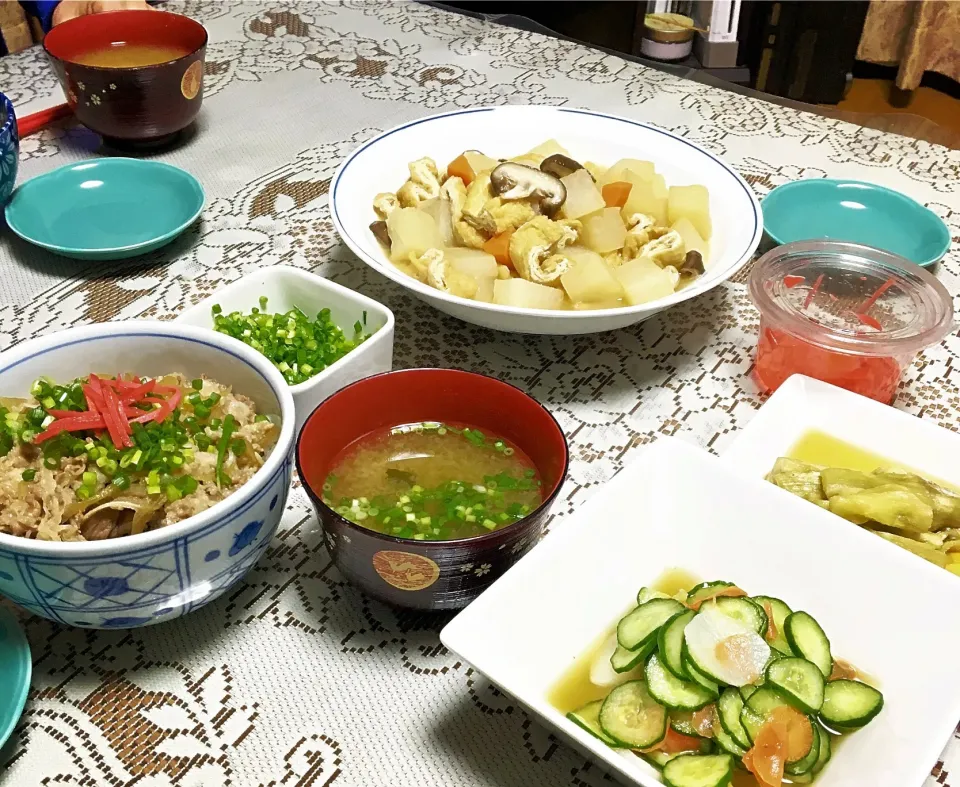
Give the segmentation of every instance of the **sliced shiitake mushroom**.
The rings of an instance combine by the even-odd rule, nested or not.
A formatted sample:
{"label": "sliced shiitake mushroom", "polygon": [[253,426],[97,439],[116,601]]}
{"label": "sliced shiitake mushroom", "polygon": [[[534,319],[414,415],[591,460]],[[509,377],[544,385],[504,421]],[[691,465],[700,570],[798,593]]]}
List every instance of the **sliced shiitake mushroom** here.
{"label": "sliced shiitake mushroom", "polygon": [[696,250],[690,250],[686,254],[679,271],[680,277],[678,285],[682,287],[688,284],[705,272],[705,269],[702,256],[700,252]]}
{"label": "sliced shiitake mushroom", "polygon": [[491,173],[491,189],[495,195],[507,200],[535,199],[538,203],[540,212],[547,216],[551,216],[559,210],[566,198],[566,187],[557,177],[538,169],[514,162],[506,162],[497,166]]}
{"label": "sliced shiitake mushroom", "polygon": [[381,220],[370,223],[369,228],[380,243],[389,249],[391,245],[391,242],[386,221]]}
{"label": "sliced shiitake mushroom", "polygon": [[579,162],[563,154],[558,153],[547,157],[541,162],[540,167],[541,171],[545,172],[559,179],[568,175],[584,167]]}

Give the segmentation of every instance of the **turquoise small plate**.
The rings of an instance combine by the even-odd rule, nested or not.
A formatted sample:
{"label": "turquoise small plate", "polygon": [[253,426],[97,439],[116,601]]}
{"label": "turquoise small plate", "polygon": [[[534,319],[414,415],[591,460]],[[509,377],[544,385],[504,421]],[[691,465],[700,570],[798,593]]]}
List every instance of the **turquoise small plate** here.
{"label": "turquoise small plate", "polygon": [[0,748],[5,743],[14,730],[25,705],[31,681],[32,665],[28,642],[15,617],[8,608],[0,606]]}
{"label": "turquoise small plate", "polygon": [[204,205],[204,192],[197,179],[183,170],[161,162],[118,157],[97,159],[64,166],[30,180],[17,188],[5,211],[8,226],[24,240],[60,255],[83,260],[109,260],[126,258],[152,251],[172,241],[197,219]]}
{"label": "turquoise small plate", "polygon": [[784,184],[771,191],[761,203],[766,233],[776,242],[782,244],[795,241],[824,239],[854,242],[895,253],[922,266],[930,266],[941,260],[950,248],[950,234],[944,222],[931,211],[903,194],[884,187],[864,182],[832,179],[807,179]]}

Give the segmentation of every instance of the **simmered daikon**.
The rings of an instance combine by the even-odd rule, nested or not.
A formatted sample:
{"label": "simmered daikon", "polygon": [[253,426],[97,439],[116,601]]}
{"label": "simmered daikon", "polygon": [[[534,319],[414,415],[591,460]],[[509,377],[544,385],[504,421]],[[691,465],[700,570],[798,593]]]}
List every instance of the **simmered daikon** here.
{"label": "simmered daikon", "polygon": [[618,208],[612,206],[584,218],[581,240],[588,248],[600,254],[604,254],[623,248],[626,235],[626,228]]}
{"label": "simmered daikon", "polygon": [[567,272],[561,276],[560,281],[570,300],[575,303],[582,302],[598,302],[616,299],[623,296],[623,289],[605,262],[597,254],[592,257],[583,257]]}
{"label": "simmered daikon", "polygon": [[408,262],[411,253],[419,255],[429,249],[435,249],[444,247],[443,239],[435,221],[429,213],[418,208],[397,208],[387,217],[387,226],[391,244],[390,258],[395,262]]}
{"label": "simmered daikon", "polygon": [[569,219],[578,219],[606,207],[601,193],[594,182],[590,174],[584,169],[580,169],[560,179],[566,188],[566,198],[562,208],[564,216]]}
{"label": "simmered daikon", "polygon": [[531,282],[524,279],[514,278],[505,280],[498,279],[493,286],[493,302],[500,305],[521,308],[548,309],[560,309],[563,303],[564,295],[562,290],[552,287]]}
{"label": "simmered daikon", "polygon": [[690,185],[686,186],[671,186],[668,195],[668,222],[673,223],[684,217],[690,221],[704,240],[709,240],[712,233],[709,206],[709,197],[707,189],[701,185]]}
{"label": "simmered daikon", "polygon": [[649,181],[641,182],[635,182],[627,201],[621,212],[625,220],[638,213],[653,217],[657,225],[666,225],[668,209],[668,191],[663,177],[657,173]]}
{"label": "simmered daikon", "polygon": [[623,157],[609,166],[574,158],[557,140],[551,139],[520,155],[499,151],[466,150],[442,167],[426,156],[409,165],[410,177],[395,193],[378,193],[373,200],[377,219],[369,228],[401,271],[446,294],[509,307],[547,309],[604,309],[640,305],[663,298],[693,283],[709,264],[711,222],[707,189],[700,185],[669,186],[651,161]]}
{"label": "simmered daikon", "polygon": [[659,267],[656,263],[644,256],[627,262],[613,270],[613,274],[623,288],[627,303],[631,305],[637,305],[666,297],[673,294],[678,278],[677,270],[671,268],[667,269]]}

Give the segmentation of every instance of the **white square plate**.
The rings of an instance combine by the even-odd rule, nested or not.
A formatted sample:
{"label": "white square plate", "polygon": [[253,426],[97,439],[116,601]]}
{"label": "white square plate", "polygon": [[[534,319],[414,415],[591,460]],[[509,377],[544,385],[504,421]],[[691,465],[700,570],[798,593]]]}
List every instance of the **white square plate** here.
{"label": "white square plate", "polygon": [[960,583],[951,575],[855,527],[837,527],[834,516],[759,479],[743,478],[703,451],[663,437],[589,501],[572,518],[511,569],[443,630],[441,641],[529,709],[543,723],[566,736],[627,782],[651,787],[660,783],[656,770],[637,758],[626,759],[573,724],[547,702],[548,691],[574,660],[624,613],[640,588],[671,568],[682,568],[707,580],[722,579],[735,582],[749,592],[780,597],[796,610],[805,609],[823,625],[836,653],[876,677],[886,700],[884,710],[868,727],[847,737],[816,782],[819,787],[909,787],[922,784],[960,717],[960,684],[956,681],[953,655],[960,649],[960,627],[951,622],[960,602]]}
{"label": "white square plate", "polygon": [[376,301],[317,275],[287,265],[259,269],[241,278],[184,311],[176,318],[179,322],[209,329],[213,328],[211,307],[218,303],[225,313],[236,311],[248,312],[265,296],[268,300],[268,312],[283,313],[298,307],[312,319],[324,308],[331,309],[331,318],[349,338],[353,336],[353,325],[366,314],[366,328],[372,335],[358,347],[310,379],[290,387],[294,400],[298,433],[305,420],[321,402],[340,389],[360,379],[391,370],[394,339],[394,315],[389,309]]}
{"label": "white square plate", "polygon": [[804,434],[814,429],[888,459],[897,464],[960,487],[960,435],[892,407],[809,377],[794,374],[777,390],[728,446],[722,455],[723,463],[732,470],[751,477],[764,478],[779,457],[787,455]]}

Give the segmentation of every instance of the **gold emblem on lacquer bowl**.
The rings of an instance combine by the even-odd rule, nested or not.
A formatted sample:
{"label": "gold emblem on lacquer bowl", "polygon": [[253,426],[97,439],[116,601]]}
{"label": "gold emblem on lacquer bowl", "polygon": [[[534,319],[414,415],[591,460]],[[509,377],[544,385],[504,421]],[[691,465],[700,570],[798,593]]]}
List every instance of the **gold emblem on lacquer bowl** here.
{"label": "gold emblem on lacquer bowl", "polygon": [[188,67],[183,76],[181,82],[181,91],[185,98],[189,100],[194,99],[198,94],[202,85],[203,67],[200,60],[196,60]]}
{"label": "gold emblem on lacquer bowl", "polygon": [[439,577],[440,571],[439,566],[432,559],[414,553],[395,551],[378,551],[372,558],[373,567],[379,576],[390,585],[403,591],[416,591],[425,589],[435,583]]}

